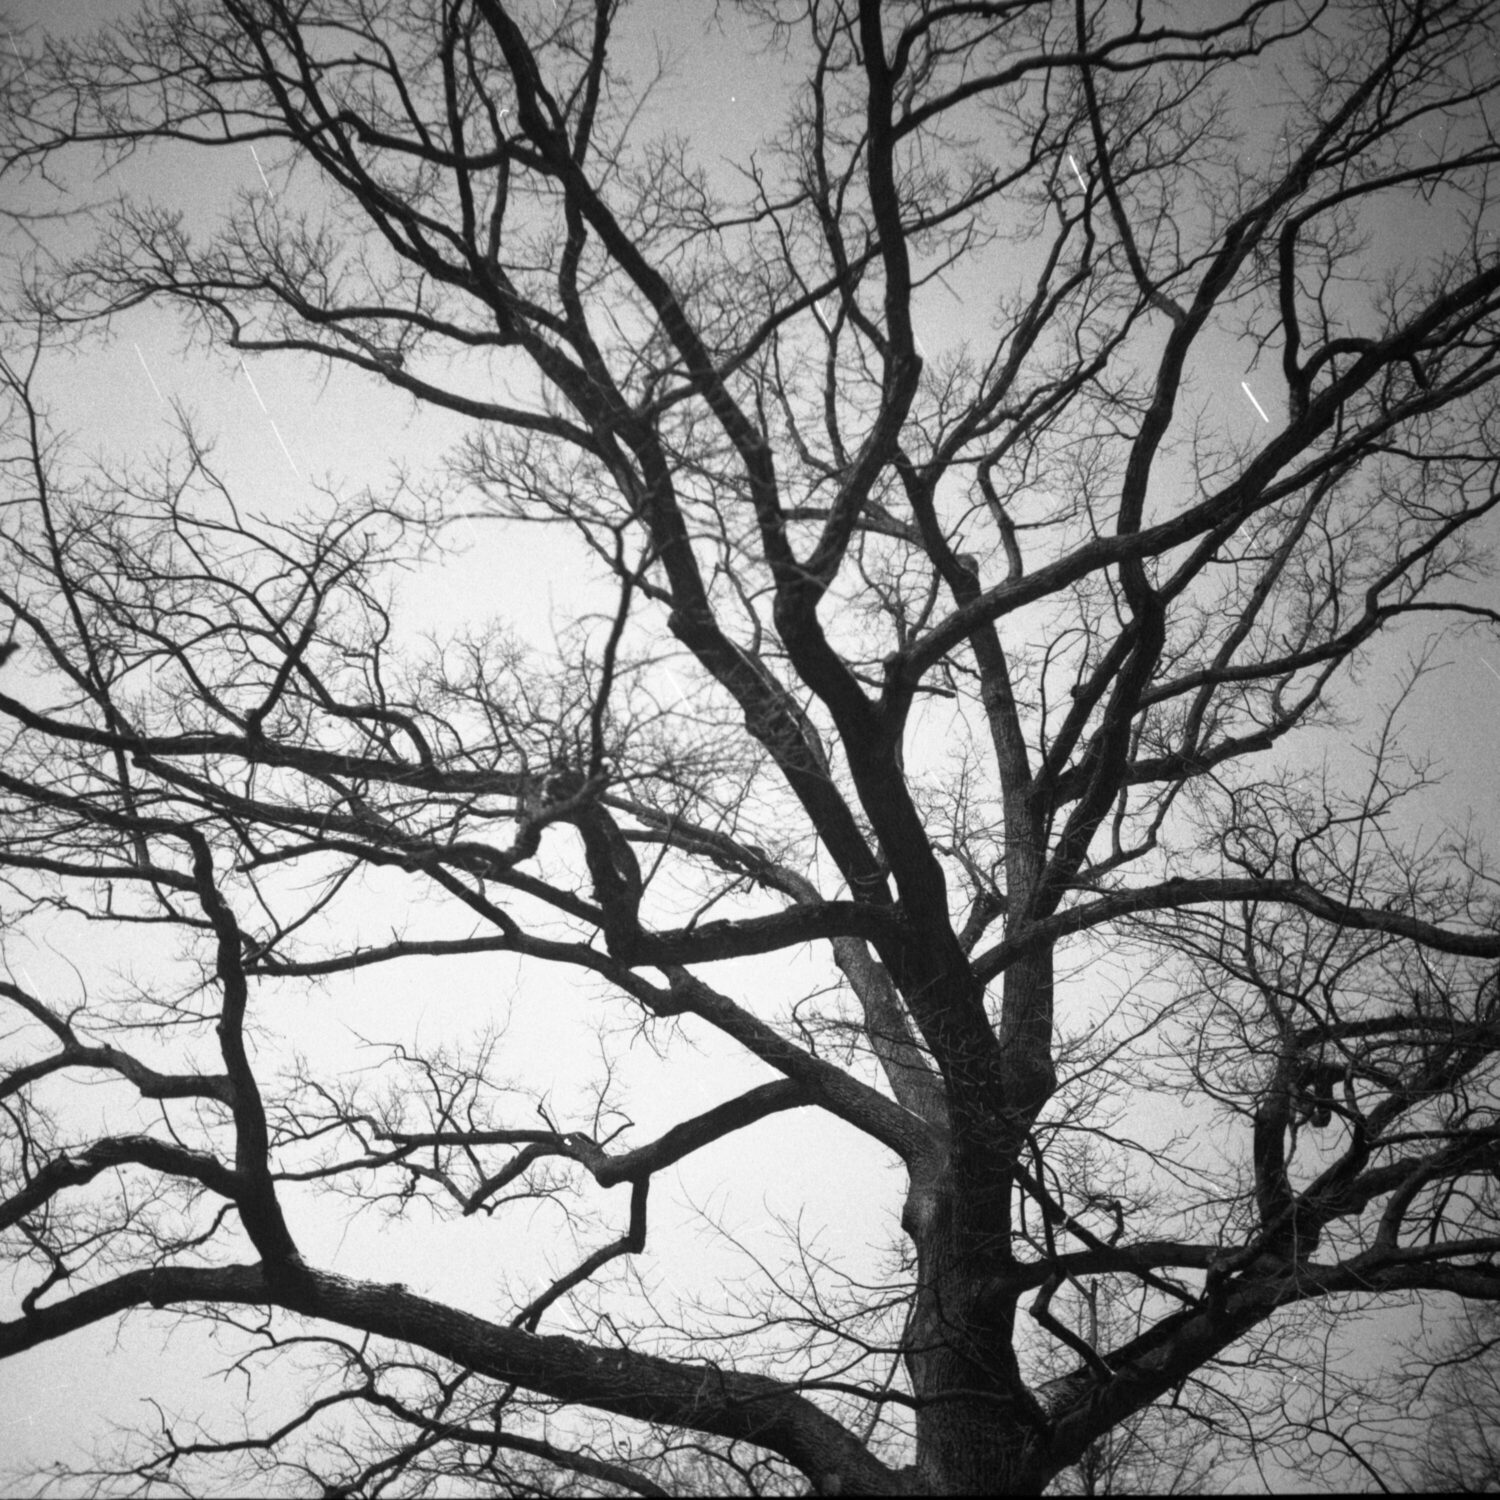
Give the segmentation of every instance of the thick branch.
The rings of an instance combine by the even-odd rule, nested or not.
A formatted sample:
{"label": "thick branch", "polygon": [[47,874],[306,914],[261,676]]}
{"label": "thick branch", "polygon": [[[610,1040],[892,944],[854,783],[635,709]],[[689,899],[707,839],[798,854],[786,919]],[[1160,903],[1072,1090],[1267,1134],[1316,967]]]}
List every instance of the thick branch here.
{"label": "thick branch", "polygon": [[873,1458],[853,1434],[784,1382],[707,1365],[690,1365],[625,1349],[606,1349],[563,1335],[543,1336],[495,1323],[415,1295],[402,1287],[357,1281],[287,1265],[270,1277],[259,1265],[208,1269],[175,1268],[132,1272],[0,1326],[0,1358],[19,1353],[138,1306],[166,1307],[197,1303],[276,1307],[418,1347],[494,1381],[515,1384],[542,1395],[647,1422],[706,1432],[777,1452],[802,1471],[822,1492],[896,1495],[907,1492],[908,1479]]}

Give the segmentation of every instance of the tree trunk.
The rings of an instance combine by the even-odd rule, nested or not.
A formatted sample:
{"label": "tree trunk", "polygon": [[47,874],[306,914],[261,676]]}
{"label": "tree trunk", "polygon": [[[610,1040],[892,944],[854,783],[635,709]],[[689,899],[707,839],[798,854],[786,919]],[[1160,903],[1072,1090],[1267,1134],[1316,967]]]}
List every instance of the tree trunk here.
{"label": "tree trunk", "polygon": [[1013,1348],[1014,1301],[995,1294],[1011,1264],[1008,1234],[1009,1172],[975,1173],[949,1162],[928,1183],[914,1184],[911,1202],[921,1208],[907,1217],[917,1251],[918,1292],[908,1336],[907,1360],[915,1396],[933,1402],[918,1409],[916,1467],[926,1491],[937,1494],[1038,1492],[1034,1443],[1043,1420],[1043,1411],[1023,1385]]}

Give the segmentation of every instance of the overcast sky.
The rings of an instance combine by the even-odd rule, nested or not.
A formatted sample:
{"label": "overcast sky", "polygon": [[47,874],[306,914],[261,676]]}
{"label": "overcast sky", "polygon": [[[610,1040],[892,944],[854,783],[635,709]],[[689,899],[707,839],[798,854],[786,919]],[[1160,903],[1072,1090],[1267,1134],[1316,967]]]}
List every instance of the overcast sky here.
{"label": "overcast sky", "polygon": [[[459,418],[414,408],[407,398],[347,372],[329,376],[291,355],[241,361],[185,343],[171,311],[150,307],[121,318],[111,335],[50,360],[43,383],[58,427],[71,433],[81,456],[137,456],[173,443],[173,402],[183,402],[217,445],[215,459],[243,507],[274,515],[319,502],[320,495],[387,486],[397,465],[421,474],[463,434]],[[137,1421],[140,1392],[191,1404],[219,1398],[198,1383],[215,1362],[196,1335],[167,1346],[162,1335],[140,1338],[138,1317],[115,1350],[116,1329],[104,1326],[0,1365],[0,1447],[21,1471],[59,1454],[72,1437],[101,1430],[100,1415]],[[657,44],[678,59],[653,108],[728,163],[742,160],[773,124],[780,77],[776,60],[753,55],[742,32],[703,36],[713,5],[655,0],[634,8],[623,53],[637,74],[649,67]],[[531,529],[519,536],[482,522],[452,531],[455,555],[405,584],[404,603],[413,628],[438,632],[497,613],[518,621],[541,642],[590,582],[567,535]],[[1500,654],[1477,639],[1448,647],[1446,661],[1411,697],[1402,740],[1414,753],[1436,755],[1451,773],[1445,786],[1426,801],[1423,828],[1437,841],[1471,822],[1493,836],[1500,827],[1500,782],[1493,767],[1500,738]],[[334,1058],[356,1032],[372,1042],[407,1035],[414,1013],[423,1027],[451,1029],[455,1010],[477,994],[502,1014],[539,979],[532,971],[494,959],[436,970],[416,965],[277,1000],[273,1025]],[[388,1236],[372,1216],[347,1227],[331,1217],[311,1231],[311,1249],[333,1269],[401,1281],[475,1307],[485,1302],[474,1267],[493,1266],[497,1276],[524,1272],[524,1246],[497,1242],[488,1220]],[[757,1219],[796,1211],[808,1185],[796,1168],[813,1170],[824,1210],[874,1246],[891,1233],[892,1181],[883,1156],[849,1131],[831,1124],[828,1157],[810,1162],[803,1118],[785,1115],[756,1126],[755,1146],[774,1166]],[[242,147],[188,158],[141,160],[80,192],[147,192],[196,216],[210,213],[241,189],[275,191],[278,162]],[[705,1280],[719,1264],[712,1232],[694,1210],[724,1207],[719,1185],[745,1165],[728,1147],[685,1162],[674,1195],[653,1203],[655,1246],[681,1246]],[[1241,350],[1223,346],[1198,373],[1192,395],[1211,419],[1241,433],[1281,419],[1271,381],[1260,383]],[[637,1139],[728,1094],[751,1075],[707,1041],[695,1096],[643,1097]],[[516,1055],[536,1056],[535,1027],[590,1027],[596,999],[559,986],[548,1011],[515,1005]],[[1424,628],[1417,624],[1383,647],[1349,704],[1363,712],[1389,697],[1403,660],[1420,648]],[[961,335],[970,314],[958,297],[931,297],[917,329],[930,357]],[[66,0],[10,6],[13,35],[99,16],[103,5]],[[41,986],[75,984],[70,965],[102,971],[107,955],[70,949],[25,959]],[[580,1093],[597,1060],[568,1055],[550,1085],[560,1101]],[[1360,737],[1333,734],[1322,744],[1337,769]],[[373,893],[372,922],[385,917]],[[792,958],[786,982],[801,983]],[[654,1274],[677,1274],[657,1259]],[[753,1236],[756,1222],[732,1226]]]}

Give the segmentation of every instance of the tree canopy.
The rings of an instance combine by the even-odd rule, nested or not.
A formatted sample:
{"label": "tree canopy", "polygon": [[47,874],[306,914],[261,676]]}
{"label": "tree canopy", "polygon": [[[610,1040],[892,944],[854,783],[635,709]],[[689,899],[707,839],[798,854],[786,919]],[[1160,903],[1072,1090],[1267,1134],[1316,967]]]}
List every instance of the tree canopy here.
{"label": "tree canopy", "polygon": [[[244,1481],[248,1466],[324,1491],[1024,1493],[1100,1467],[1101,1444],[1152,1420],[1265,1437],[1235,1367],[1275,1373],[1310,1320],[1432,1292],[1500,1299],[1500,903],[1480,834],[1422,839],[1403,810],[1430,774],[1360,682],[1383,642],[1496,635],[1483,583],[1500,490],[1499,6],[1467,0],[1164,6],[1099,0],[742,0],[720,14],[585,0],[149,0],[97,34],[32,33],[5,76],[4,180],[46,210],[77,205],[66,254],[39,207],[5,327],[1,603],[14,625],[0,680],[5,1055],[0,1210],[9,1281],[0,1355],[20,1354],[135,1309],[177,1309],[301,1370],[298,1414],[185,1441],[166,1426],[118,1462],[148,1489]],[[43,387],[59,344],[105,336],[146,303],[170,305],[208,347],[390,388],[465,425],[445,464],[382,493],[321,493],[296,515],[258,504],[255,475],[224,475],[190,422],[169,459],[89,465],[49,426]],[[878,1262],[805,1234],[786,1267],[754,1262],[731,1306],[673,1297],[647,1194],[688,1159],[754,1160],[777,1115],[814,1217],[852,1132],[889,1160],[889,1242]],[[540,1238],[551,1270],[454,1301],[337,1273],[309,1249],[313,1223],[367,1206],[449,1227],[484,1217],[497,1249]],[[560,527],[577,560],[545,640],[497,596],[469,628],[424,641],[403,626],[400,580],[459,546],[520,549]],[[731,157],[671,125],[669,85],[649,75],[651,25],[679,29],[686,64],[753,35],[774,78],[758,147]],[[371,1076],[301,1056],[278,999],[321,981],[352,1018],[412,963],[446,991],[452,1036],[409,1025]],[[269,176],[223,205],[97,187],[143,161],[183,170],[251,145]],[[577,1040],[553,1013],[560,990],[589,998],[602,1071],[590,1111],[563,1113],[544,1083]],[[28,979],[22,953],[84,936],[119,964],[54,990]],[[739,1057],[743,1089],[705,1101],[694,1084],[704,1047]],[[493,978],[506,964],[534,1051],[511,1055]]]}

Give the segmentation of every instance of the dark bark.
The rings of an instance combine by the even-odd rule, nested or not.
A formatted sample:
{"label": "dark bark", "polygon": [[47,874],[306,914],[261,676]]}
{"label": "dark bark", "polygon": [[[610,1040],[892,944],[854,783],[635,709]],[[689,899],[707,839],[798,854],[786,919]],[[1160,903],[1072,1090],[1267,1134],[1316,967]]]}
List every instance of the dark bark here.
{"label": "dark bark", "polygon": [[[21,1024],[1,1081],[0,1225],[21,1269],[0,1356],[140,1307],[269,1310],[345,1330],[331,1402],[390,1420],[322,1476],[330,1494],[445,1482],[543,1489],[556,1475],[504,1470],[500,1453],[651,1494],[670,1488],[682,1432],[738,1483],[850,1493],[1033,1493],[1156,1404],[1249,1400],[1214,1365],[1234,1347],[1276,1379],[1286,1308],[1416,1290],[1495,1298],[1500,936],[1482,850],[1403,846],[1398,804],[1428,773],[1395,750],[1396,709],[1376,732],[1365,786],[1313,785],[1287,747],[1334,722],[1336,686],[1385,634],[1417,622],[1494,630],[1500,614],[1471,590],[1500,502],[1497,7],[1475,0],[1305,8],[1262,1],[1179,25],[1108,5],[743,4],[779,48],[783,129],[734,181],[693,141],[646,139],[654,106],[618,65],[633,13],[608,3],[208,1],[151,6],[103,40],[41,40],[6,85],[0,176],[19,187],[156,148],[264,147],[329,206],[326,233],[267,191],[200,236],[128,193],[70,269],[29,292],[38,359],[2,356],[6,643],[45,690],[0,693],[2,918],[54,948],[51,921],[171,932],[138,995],[0,983]],[[425,501],[367,499],[273,526],[228,499],[195,438],[180,474],[81,480],[48,432],[37,385],[43,348],[150,301],[169,301],[224,350],[314,359],[481,424],[433,491],[515,528],[565,523],[589,569],[555,660],[479,630],[404,659],[385,583],[439,527]],[[771,1119],[831,1117],[887,1150],[901,1172],[901,1269],[856,1305],[766,1279],[760,1339],[686,1326],[738,1350],[723,1366],[659,1354],[574,1294],[632,1296],[606,1269],[649,1258],[662,1173]],[[638,1140],[610,1075],[582,1129],[529,1076],[507,1093],[489,1050],[397,1043],[382,1096],[291,1062],[258,996],[403,960],[501,955],[587,986],[610,1041],[638,1028],[671,1068],[705,1026],[759,1071]],[[506,1324],[305,1263],[287,1183],[476,1218],[622,1186]],[[1201,382],[1232,351],[1277,414],[1226,426]],[[505,1424],[551,1422],[553,1403],[624,1419],[612,1457]],[[93,1124],[47,1091],[101,1076],[162,1122]],[[365,878],[399,889],[410,926],[349,940]],[[1137,1140],[1133,1105],[1186,1096],[1184,1141]],[[1287,95],[1274,126],[1234,108],[1233,87],[1263,70]],[[1371,246],[1382,216],[1422,204],[1424,246]],[[1096,1310],[1105,1279],[1131,1320],[1073,1327],[1064,1304]],[[292,1452],[300,1422],[250,1446]]]}

